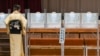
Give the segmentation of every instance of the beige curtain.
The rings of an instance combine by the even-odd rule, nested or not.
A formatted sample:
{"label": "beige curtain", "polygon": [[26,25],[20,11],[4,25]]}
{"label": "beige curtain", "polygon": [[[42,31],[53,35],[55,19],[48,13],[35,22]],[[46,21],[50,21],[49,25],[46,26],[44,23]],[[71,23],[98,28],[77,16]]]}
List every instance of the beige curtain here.
{"label": "beige curtain", "polygon": [[98,12],[98,2],[97,4],[98,0],[81,0],[81,11],[84,12],[90,11],[93,12]]}
{"label": "beige curtain", "polygon": [[42,7],[43,12],[45,8],[47,12],[54,12],[52,11],[61,12],[68,12],[72,11],[77,12],[85,12],[89,11],[94,12],[98,12],[98,8],[100,8],[99,2],[100,2],[99,0],[41,0],[42,2],[41,1]]}
{"label": "beige curtain", "polygon": [[57,12],[61,12],[61,2],[60,1],[62,0],[42,0],[42,4],[41,2],[42,6],[42,7],[43,12],[45,8],[47,12],[51,12],[56,11]]}

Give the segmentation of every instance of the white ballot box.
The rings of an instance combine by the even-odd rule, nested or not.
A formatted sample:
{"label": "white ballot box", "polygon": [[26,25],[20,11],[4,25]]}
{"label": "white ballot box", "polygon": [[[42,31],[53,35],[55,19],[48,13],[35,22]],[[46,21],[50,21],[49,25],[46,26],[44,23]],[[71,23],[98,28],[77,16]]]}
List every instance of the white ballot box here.
{"label": "white ballot box", "polygon": [[86,13],[82,13],[82,21],[81,25],[82,23],[81,27],[84,28],[97,28],[98,24],[98,13],[94,13],[88,12]]}
{"label": "white ballot box", "polygon": [[6,28],[5,22],[4,21],[8,15],[9,14],[1,13],[0,14],[0,28]]}
{"label": "white ballot box", "polygon": [[60,28],[61,26],[61,13],[51,12],[53,13],[47,13],[47,28]]}
{"label": "white ballot box", "polygon": [[65,28],[80,28],[80,13],[71,12],[69,13],[64,13],[64,22]]}
{"label": "white ballot box", "polygon": [[38,12],[36,13],[31,13],[30,16],[31,14],[30,18],[31,18],[28,23],[30,24],[30,28],[44,28],[45,18],[45,16],[46,18],[45,13],[42,13]]}

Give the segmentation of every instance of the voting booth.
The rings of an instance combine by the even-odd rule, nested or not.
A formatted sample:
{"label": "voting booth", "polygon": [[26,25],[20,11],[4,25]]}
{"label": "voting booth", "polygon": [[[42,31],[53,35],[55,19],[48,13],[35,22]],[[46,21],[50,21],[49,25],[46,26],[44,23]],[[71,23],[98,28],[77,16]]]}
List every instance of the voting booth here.
{"label": "voting booth", "polygon": [[[87,30],[93,29],[91,31],[91,32],[88,33],[90,34],[85,34],[82,36],[85,36],[84,40],[85,38],[85,41],[86,45],[85,43],[86,47],[84,47],[86,51],[84,52],[86,56],[90,55],[89,52],[91,50],[96,50],[96,54],[94,55],[99,56],[99,49],[100,51],[99,44],[99,40],[100,42],[99,37],[99,25],[98,18],[99,14],[97,12],[93,13],[95,12],[92,12],[89,11],[85,13],[81,13],[81,17],[82,15],[81,20],[81,28],[84,29],[89,29]],[[94,46],[93,48],[94,44],[93,45],[95,39],[95,44],[96,42],[95,47]],[[89,44],[88,45],[89,41],[93,42],[93,43]],[[96,30],[94,31],[92,31],[94,29]],[[94,40],[92,40],[93,38]]]}
{"label": "voting booth", "polygon": [[80,28],[80,13],[71,12],[69,13],[64,13],[64,24],[65,28]]}
{"label": "voting booth", "polygon": [[61,13],[51,12],[53,13],[47,13],[47,28],[60,28],[61,26]]}
{"label": "voting booth", "polygon": [[98,13],[86,12],[88,13],[81,13],[82,17],[81,26],[81,28],[96,28],[97,30],[98,26]]}
{"label": "voting booth", "polygon": [[5,18],[9,15],[8,14],[1,12],[0,15],[0,28],[6,28],[5,21],[4,23]]}
{"label": "voting booth", "polygon": [[30,28],[44,28],[45,18],[46,17],[45,13],[35,12],[37,13],[30,13],[30,19],[28,23],[30,24]]}

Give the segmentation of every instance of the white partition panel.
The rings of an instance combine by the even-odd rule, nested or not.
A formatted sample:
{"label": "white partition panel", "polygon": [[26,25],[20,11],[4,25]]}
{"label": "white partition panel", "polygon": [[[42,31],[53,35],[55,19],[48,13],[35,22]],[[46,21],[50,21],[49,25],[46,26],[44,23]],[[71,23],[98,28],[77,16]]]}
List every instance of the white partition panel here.
{"label": "white partition panel", "polygon": [[9,14],[1,13],[0,14],[0,28],[6,28],[5,22],[4,21],[8,15]]}
{"label": "white partition panel", "polygon": [[61,26],[61,13],[51,12],[53,13],[47,13],[47,28],[60,28]]}
{"label": "white partition panel", "polygon": [[81,27],[84,28],[97,28],[98,26],[98,20],[97,22],[98,18],[98,13],[94,13],[89,12],[85,13],[82,13],[82,20]]}
{"label": "white partition panel", "polygon": [[33,13],[29,14],[31,15],[30,19],[31,17],[29,24],[30,22],[30,28],[44,28],[45,19],[45,15],[46,14],[42,13],[36,12],[38,13]]}
{"label": "white partition panel", "polygon": [[64,22],[65,28],[80,28],[80,13],[77,13],[71,12],[69,13],[64,13]]}

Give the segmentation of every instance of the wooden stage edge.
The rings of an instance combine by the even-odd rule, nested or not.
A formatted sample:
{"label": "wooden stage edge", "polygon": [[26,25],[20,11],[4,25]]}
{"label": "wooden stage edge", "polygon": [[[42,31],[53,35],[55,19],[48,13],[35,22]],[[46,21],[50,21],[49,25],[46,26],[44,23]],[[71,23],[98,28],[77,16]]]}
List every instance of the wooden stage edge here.
{"label": "wooden stage edge", "polygon": [[[47,33],[52,32],[60,32],[60,29],[58,28],[31,28],[26,31],[28,32],[42,32],[40,33],[45,32],[49,32]],[[79,33],[84,32],[97,32],[99,30],[97,29],[84,28],[76,28],[78,29],[74,28],[72,29],[66,29],[66,32],[81,32]],[[8,31],[4,28],[1,28],[0,31],[0,33],[6,33]],[[100,30],[99,31],[100,33]]]}

